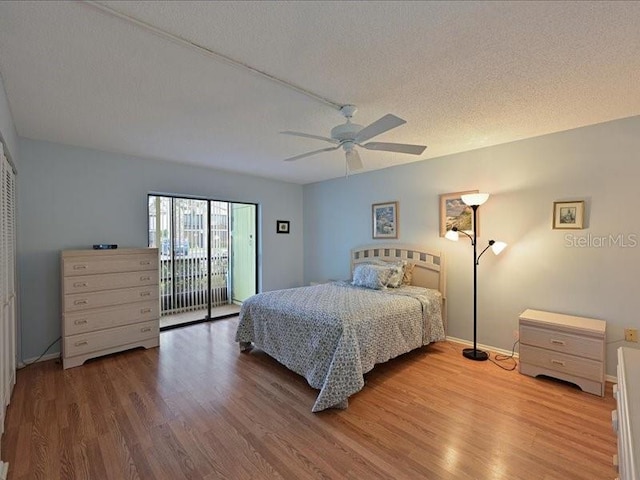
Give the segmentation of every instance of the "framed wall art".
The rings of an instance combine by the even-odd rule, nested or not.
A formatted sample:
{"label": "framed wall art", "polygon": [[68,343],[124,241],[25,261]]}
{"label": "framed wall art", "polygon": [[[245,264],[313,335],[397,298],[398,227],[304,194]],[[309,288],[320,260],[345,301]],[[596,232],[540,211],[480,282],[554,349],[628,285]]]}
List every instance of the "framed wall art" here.
{"label": "framed wall art", "polygon": [[372,204],[372,216],[373,232],[372,234],[374,239],[398,239],[398,202],[387,202],[387,203]]}
{"label": "framed wall art", "polygon": [[554,202],[553,207],[553,229],[584,229],[584,201],[569,201],[567,202]]}
{"label": "framed wall art", "polygon": [[[478,193],[478,190],[466,191],[442,194],[440,196],[440,236],[444,237],[447,231],[455,227],[472,235],[474,229],[473,222],[473,211],[471,207],[465,204],[462,200],[462,195],[469,194]],[[480,236],[479,222],[479,210],[477,220],[478,225],[476,227],[478,236]]]}

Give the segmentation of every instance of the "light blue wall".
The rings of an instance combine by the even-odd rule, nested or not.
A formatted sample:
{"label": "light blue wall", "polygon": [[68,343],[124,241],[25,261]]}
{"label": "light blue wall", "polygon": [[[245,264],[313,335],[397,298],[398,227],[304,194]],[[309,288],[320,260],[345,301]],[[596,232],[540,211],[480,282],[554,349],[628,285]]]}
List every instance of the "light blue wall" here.
{"label": "light blue wall", "polygon": [[[490,238],[506,241],[510,246],[498,257],[488,254],[482,258],[479,268],[478,313],[478,342],[510,350],[519,313],[528,307],[608,320],[608,374],[615,374],[615,349],[623,343],[623,327],[640,327],[640,300],[637,277],[640,266],[640,229],[637,212],[640,196],[637,184],[640,177],[640,116],[545,136],[305,186],[304,195],[305,282],[349,277],[349,248],[375,243],[371,236],[371,204],[399,200],[399,243],[415,244],[444,251],[447,257],[449,321],[449,336],[472,340],[472,249],[467,241],[451,242],[439,237],[439,194],[476,189],[493,194],[480,209],[480,246],[484,247]],[[572,232],[551,229],[553,201],[585,199],[587,229]],[[614,243],[616,238],[626,241],[626,247]],[[587,242],[588,247],[571,247],[579,242]]]}
{"label": "light blue wall", "polygon": [[[640,327],[636,272],[640,265],[640,245],[633,248],[609,244],[608,236],[640,241],[640,232],[634,212],[640,198],[636,185],[640,170],[640,116],[603,124],[301,187],[296,185],[195,167],[167,163],[24,139],[19,139],[18,222],[23,359],[35,357],[59,334],[59,251],[105,241],[130,246],[146,246],[146,196],[148,192],[174,193],[260,203],[263,220],[261,228],[262,290],[293,287],[310,281],[349,277],[349,249],[357,245],[376,243],[371,238],[371,203],[398,200],[400,204],[400,243],[418,244],[445,251],[448,265],[449,336],[472,339],[472,266],[470,245],[446,241],[438,236],[438,195],[476,188],[493,194],[481,210],[481,245],[491,238],[505,240],[510,246],[500,257],[484,256],[479,269],[479,342],[510,350],[519,312],[529,307],[605,319],[608,323],[608,373],[614,374],[616,349],[625,326]],[[586,230],[570,232],[551,229],[552,201],[582,199],[587,200]],[[291,236],[275,234],[275,219],[291,219]],[[590,243],[586,248],[570,247],[568,233]]]}
{"label": "light blue wall", "polygon": [[[191,195],[231,201],[257,203],[261,214],[259,248],[259,260],[263,266],[258,288],[269,290],[299,286],[303,277],[302,187],[298,185],[191,166],[114,154],[20,138],[19,145],[21,155],[18,198],[18,265],[21,281],[21,319],[23,359],[36,358],[60,333],[60,290],[59,253],[62,249],[85,248],[97,243],[115,243],[124,247],[147,247],[147,193],[155,192]],[[291,235],[276,234],[276,219],[291,220]]]}

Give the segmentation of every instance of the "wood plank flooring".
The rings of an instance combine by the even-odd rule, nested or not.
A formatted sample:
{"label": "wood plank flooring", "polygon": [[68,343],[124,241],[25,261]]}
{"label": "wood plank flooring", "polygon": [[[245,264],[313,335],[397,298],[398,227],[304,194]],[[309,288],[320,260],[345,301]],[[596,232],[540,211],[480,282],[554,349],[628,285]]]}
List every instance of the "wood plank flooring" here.
{"label": "wood plank flooring", "polygon": [[310,413],[317,391],[310,388],[302,377],[292,373],[259,350],[241,354],[233,340],[238,318],[234,318],[162,332],[160,349],[131,351],[91,361],[82,366],[64,371],[55,360],[21,369],[7,417],[2,458],[10,463],[9,479],[118,479],[476,479],[587,480],[616,478],[611,459],[616,449],[609,414],[615,406],[609,383],[604,400],[556,381],[528,378],[514,371],[505,371],[488,362],[473,362],[461,357],[461,345],[444,343],[428,346],[381,365],[366,375],[367,386],[351,398],[348,410]]}

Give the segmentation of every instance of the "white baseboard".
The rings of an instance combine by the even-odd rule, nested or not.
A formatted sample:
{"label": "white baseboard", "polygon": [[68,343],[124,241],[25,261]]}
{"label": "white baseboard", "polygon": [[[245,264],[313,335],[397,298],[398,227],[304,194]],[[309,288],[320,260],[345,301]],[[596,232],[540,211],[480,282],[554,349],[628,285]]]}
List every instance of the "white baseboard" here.
{"label": "white baseboard", "polygon": [[[509,351],[499,348],[491,346],[477,343],[477,348],[483,350],[489,350],[489,351],[504,355],[511,355],[512,353],[509,349]],[[467,346],[473,346],[473,342],[455,337],[447,336],[445,340],[449,341]],[[519,358],[519,354],[517,351],[513,353],[514,358]]]}
{"label": "white baseboard", "polygon": [[34,357],[22,360],[21,362],[18,362],[17,368],[20,369],[36,361],[37,359],[37,362],[41,362],[50,360],[58,358],[60,358],[60,354],[59,352],[57,353],[53,353],[42,356],[42,358],[38,359],[38,357]]}
{"label": "white baseboard", "polygon": [[[487,350],[501,354],[506,355],[511,355],[511,351],[506,350],[491,346],[482,344],[477,344],[477,347],[482,350]],[[467,340],[449,336],[447,336],[445,340],[468,346],[473,346],[473,342]],[[617,377],[612,375],[606,375],[605,377],[606,381],[613,383],[617,383]],[[519,353],[514,351],[514,358],[519,358]]]}
{"label": "white baseboard", "polygon": [[2,462],[0,460],[0,480],[6,480],[8,473],[8,463]]}

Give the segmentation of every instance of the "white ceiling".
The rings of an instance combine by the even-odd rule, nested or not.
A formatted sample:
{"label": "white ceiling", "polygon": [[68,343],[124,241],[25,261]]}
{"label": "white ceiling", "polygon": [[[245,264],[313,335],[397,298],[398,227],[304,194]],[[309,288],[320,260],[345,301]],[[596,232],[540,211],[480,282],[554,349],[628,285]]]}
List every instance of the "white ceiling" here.
{"label": "white ceiling", "polygon": [[[640,2],[364,2],[153,2],[102,2],[119,12],[303,88],[339,104],[353,103],[359,107],[354,120],[365,126],[388,112],[404,118],[408,123],[374,139],[378,141],[425,144],[430,146],[421,157],[361,150],[367,171],[640,114]],[[335,108],[246,70],[215,59],[83,2],[0,2],[0,69],[19,136],[122,153],[201,165],[305,184],[345,175],[344,154],[337,150],[285,164],[284,158],[329,145],[316,140],[279,135],[279,131],[296,130],[324,136],[344,119]]]}

